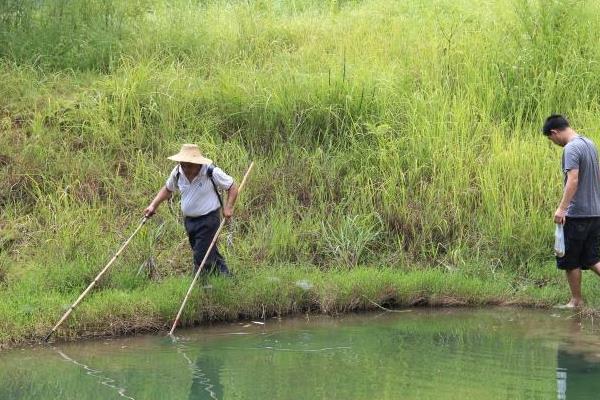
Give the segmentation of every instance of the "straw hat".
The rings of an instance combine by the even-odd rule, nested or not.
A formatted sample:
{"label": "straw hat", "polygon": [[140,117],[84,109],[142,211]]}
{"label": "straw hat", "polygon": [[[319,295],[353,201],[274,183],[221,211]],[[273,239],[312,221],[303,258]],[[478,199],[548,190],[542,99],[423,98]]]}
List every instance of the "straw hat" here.
{"label": "straw hat", "polygon": [[180,152],[172,156],[168,157],[169,160],[180,162],[185,162],[197,164],[212,164],[212,160],[207,158],[202,155],[197,145],[193,144],[183,144],[181,148]]}

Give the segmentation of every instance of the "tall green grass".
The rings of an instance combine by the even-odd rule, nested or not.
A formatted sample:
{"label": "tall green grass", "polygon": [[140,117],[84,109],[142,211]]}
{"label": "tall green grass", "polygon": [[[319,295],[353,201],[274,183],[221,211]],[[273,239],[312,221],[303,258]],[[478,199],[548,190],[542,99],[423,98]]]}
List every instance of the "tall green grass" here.
{"label": "tall green grass", "polygon": [[[560,149],[551,146],[538,130],[545,116],[556,111],[567,114],[577,130],[599,141],[600,45],[594,36],[600,27],[600,4],[590,0],[497,0],[478,3],[446,0],[408,2],[287,0],[274,2],[158,0],[0,1],[0,283],[3,293],[62,293],[65,299],[83,288],[128,233],[173,166],[165,159],[187,141],[195,144],[238,180],[251,159],[258,165],[241,197],[233,230],[233,247],[224,250],[236,269],[258,271],[280,264],[307,265],[326,271],[385,265],[400,271],[433,269],[487,280],[502,276],[507,285],[543,285],[556,279],[552,266],[552,213],[561,193]],[[102,284],[102,290],[141,290],[152,283],[134,273],[151,254],[156,260],[158,281],[188,272],[191,259],[178,218],[178,207],[163,205],[159,213],[166,230],[157,242],[152,239],[158,224],[149,224],[127,251],[125,257]]]}

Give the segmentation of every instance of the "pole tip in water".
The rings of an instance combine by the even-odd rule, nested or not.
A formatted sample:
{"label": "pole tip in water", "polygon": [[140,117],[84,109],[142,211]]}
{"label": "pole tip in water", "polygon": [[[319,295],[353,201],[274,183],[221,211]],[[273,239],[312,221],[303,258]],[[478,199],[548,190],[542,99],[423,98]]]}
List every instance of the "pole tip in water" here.
{"label": "pole tip in water", "polygon": [[170,332],[169,331],[168,336],[171,340],[172,343],[176,343],[178,341],[177,337],[172,333]]}

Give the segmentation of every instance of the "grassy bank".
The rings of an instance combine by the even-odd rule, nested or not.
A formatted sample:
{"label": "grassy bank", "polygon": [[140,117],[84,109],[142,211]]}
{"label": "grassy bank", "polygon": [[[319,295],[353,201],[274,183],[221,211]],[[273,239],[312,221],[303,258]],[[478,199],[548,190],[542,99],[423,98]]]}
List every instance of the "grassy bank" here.
{"label": "grassy bank", "polygon": [[[398,308],[416,306],[462,306],[505,305],[548,306],[560,300],[564,291],[559,282],[551,282],[541,289],[538,282],[522,282],[500,275],[493,279],[479,279],[437,270],[402,272],[392,268],[374,268],[358,267],[351,270],[337,270],[325,272],[316,268],[303,268],[291,266],[280,267],[241,272],[233,279],[213,277],[200,283],[200,289],[194,292],[183,315],[180,326],[190,326],[205,322],[242,319],[259,319],[307,312],[334,314],[369,310],[382,311],[382,308]],[[95,336],[118,335],[145,332],[166,331],[172,322],[191,279],[170,278],[134,289],[105,288],[82,303],[56,334],[61,339]],[[22,287],[17,286],[4,294],[0,315],[6,324],[0,333],[0,344],[7,346],[28,342],[38,342],[72,302],[75,294],[66,294],[55,291],[27,293]],[[589,295],[598,290],[598,286],[586,285],[585,290]]]}
{"label": "grassy bank", "polygon": [[[173,165],[165,159],[184,143],[196,143],[220,166],[239,179],[251,159],[258,165],[240,202],[233,229],[233,248],[225,250],[240,278],[214,290],[215,319],[260,314],[261,280],[276,272],[291,277],[299,266],[315,279],[315,304],[327,303],[322,290],[330,284],[356,288],[356,297],[336,297],[331,311],[367,307],[363,295],[382,300],[388,287],[381,283],[362,293],[381,274],[392,276],[400,305],[420,296],[400,289],[436,276],[429,298],[466,298],[472,303],[509,302],[552,303],[567,293],[563,278],[552,268],[552,214],[561,193],[560,152],[538,133],[543,118],[554,111],[568,114],[577,130],[599,142],[600,44],[594,37],[600,28],[600,5],[593,1],[560,0],[428,1],[206,1],[168,0],[39,1],[27,0],[0,4],[0,304],[3,342],[16,341],[42,332],[85,287],[135,223]],[[66,336],[87,331],[124,332],[139,326],[163,326],[184,289],[190,260],[176,208],[165,205],[95,292],[75,314]],[[277,301],[264,301],[272,310],[295,311],[296,292],[276,288]],[[155,276],[135,276],[139,266],[152,255],[157,265]],[[455,281],[480,291],[450,294],[442,283]],[[205,304],[199,297],[189,312],[196,312]],[[299,309],[313,307],[307,299]]]}

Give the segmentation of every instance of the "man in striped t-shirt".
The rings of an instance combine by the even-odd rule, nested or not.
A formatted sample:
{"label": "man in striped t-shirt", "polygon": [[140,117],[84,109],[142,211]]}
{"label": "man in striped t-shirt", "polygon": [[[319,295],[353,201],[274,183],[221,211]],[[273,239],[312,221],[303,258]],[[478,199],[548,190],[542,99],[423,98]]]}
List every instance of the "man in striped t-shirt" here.
{"label": "man in striped t-shirt", "polygon": [[[147,217],[152,216],[162,202],[170,198],[173,192],[181,191],[181,208],[184,218],[185,227],[194,255],[194,274],[201,263],[220,224],[220,216],[219,211],[222,207],[223,217],[231,218],[238,192],[238,188],[231,177],[219,168],[213,165],[211,160],[203,156],[197,146],[192,144],[184,144],[179,153],[168,158],[179,163],[171,172],[165,184],[144,212]],[[229,271],[224,260],[215,245],[206,261],[206,271],[218,270],[221,274],[230,275]],[[228,195],[224,205],[216,189],[227,191]]]}

